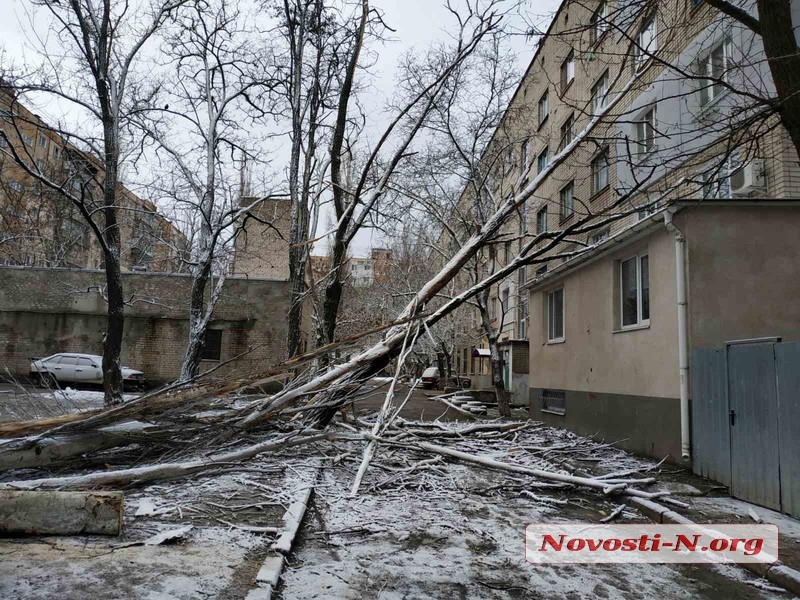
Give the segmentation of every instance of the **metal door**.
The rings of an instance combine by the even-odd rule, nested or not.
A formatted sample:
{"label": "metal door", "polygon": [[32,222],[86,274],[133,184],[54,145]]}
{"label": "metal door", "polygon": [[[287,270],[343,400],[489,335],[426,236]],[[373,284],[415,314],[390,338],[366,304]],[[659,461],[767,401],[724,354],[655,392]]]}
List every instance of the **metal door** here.
{"label": "metal door", "polygon": [[728,346],[727,364],[730,435],[731,495],[771,508],[781,510],[778,401],[775,364],[774,344],[750,344]]}

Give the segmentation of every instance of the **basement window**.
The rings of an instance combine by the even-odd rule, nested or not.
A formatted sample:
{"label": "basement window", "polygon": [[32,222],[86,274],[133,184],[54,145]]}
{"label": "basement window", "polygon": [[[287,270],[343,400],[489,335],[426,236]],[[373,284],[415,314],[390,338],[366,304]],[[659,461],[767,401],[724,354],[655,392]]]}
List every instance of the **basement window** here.
{"label": "basement window", "polygon": [[201,359],[204,360],[219,361],[221,357],[222,335],[223,331],[214,329],[206,329]]}
{"label": "basement window", "polygon": [[560,415],[566,415],[565,391],[562,390],[542,389],[541,400],[542,412]]}

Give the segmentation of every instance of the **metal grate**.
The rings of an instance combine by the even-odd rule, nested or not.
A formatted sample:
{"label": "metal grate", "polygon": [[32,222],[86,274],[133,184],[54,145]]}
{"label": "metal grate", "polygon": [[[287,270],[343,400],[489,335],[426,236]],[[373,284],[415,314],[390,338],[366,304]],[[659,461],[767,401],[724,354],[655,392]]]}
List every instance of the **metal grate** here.
{"label": "metal grate", "polygon": [[543,389],[541,395],[542,411],[545,412],[561,415],[565,415],[566,411],[565,392],[560,390]]}

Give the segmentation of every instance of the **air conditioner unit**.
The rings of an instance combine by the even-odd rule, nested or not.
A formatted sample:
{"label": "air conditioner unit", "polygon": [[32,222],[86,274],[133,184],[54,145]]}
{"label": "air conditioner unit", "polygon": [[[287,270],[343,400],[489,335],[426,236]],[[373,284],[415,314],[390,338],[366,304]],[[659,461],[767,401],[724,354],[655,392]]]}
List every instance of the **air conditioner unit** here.
{"label": "air conditioner unit", "polygon": [[764,190],[766,186],[765,169],[764,160],[760,159],[754,159],[733,173],[730,178],[731,193],[739,195],[745,195],[757,190]]}

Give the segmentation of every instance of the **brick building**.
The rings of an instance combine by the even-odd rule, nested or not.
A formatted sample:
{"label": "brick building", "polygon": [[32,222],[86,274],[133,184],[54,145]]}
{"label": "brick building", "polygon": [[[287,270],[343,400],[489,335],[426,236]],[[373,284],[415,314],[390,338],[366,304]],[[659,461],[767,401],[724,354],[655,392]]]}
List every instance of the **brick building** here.
{"label": "brick building", "polygon": [[[101,270],[0,267],[0,369],[18,376],[27,376],[31,357],[63,352],[102,354],[102,340],[106,327],[107,306],[101,294],[105,276]],[[207,334],[201,371],[216,367],[235,357],[236,361],[219,368],[215,375],[230,377],[264,371],[284,358],[287,332],[286,321],[290,300],[290,284],[286,281],[229,277],[226,281]],[[130,302],[126,307],[125,328],[121,355],[123,363],[142,370],[151,382],[173,381],[179,374],[188,338],[188,319],[187,302],[192,280],[187,274],[123,273],[123,284]]]}
{"label": "brick building", "polygon": [[[0,85],[0,126],[7,136],[9,143],[0,136],[0,264],[54,267],[99,268],[103,262],[96,238],[76,206],[60,193],[45,188],[19,166],[10,154],[9,142],[31,167],[76,194],[85,193],[89,198],[87,205],[91,211],[97,208],[103,174],[103,167],[96,158],[74,146],[18,101],[10,87]],[[139,197],[121,184],[118,191],[118,214],[122,244],[121,268],[128,271],[178,272],[184,268],[182,260],[188,250],[186,237],[158,212],[154,204]]]}
{"label": "brick building", "polygon": [[[495,254],[500,267],[510,262],[534,236],[560,233],[580,222],[586,225],[554,246],[535,262],[493,287],[489,310],[508,349],[503,355],[506,368],[516,364],[517,340],[528,340],[529,365],[526,389],[514,389],[529,400],[531,417],[587,434],[621,440],[631,450],[675,460],[692,452],[687,407],[692,400],[687,359],[693,349],[718,346],[730,340],[780,335],[785,340],[799,339],[800,318],[779,300],[797,295],[797,228],[800,224],[800,167],[795,149],[775,117],[754,121],[745,119],[755,98],[775,95],[760,39],[704,2],[678,0],[657,4],[597,2],[562,2],[484,155],[491,172],[486,184],[499,199],[532,189],[516,217],[503,226]],[[463,373],[475,368],[476,347],[463,349]],[[477,325],[474,314],[464,323]],[[466,190],[462,202],[473,202]]]}

